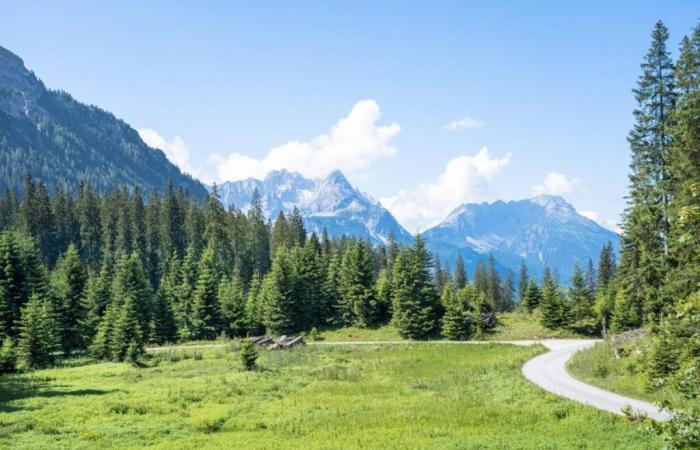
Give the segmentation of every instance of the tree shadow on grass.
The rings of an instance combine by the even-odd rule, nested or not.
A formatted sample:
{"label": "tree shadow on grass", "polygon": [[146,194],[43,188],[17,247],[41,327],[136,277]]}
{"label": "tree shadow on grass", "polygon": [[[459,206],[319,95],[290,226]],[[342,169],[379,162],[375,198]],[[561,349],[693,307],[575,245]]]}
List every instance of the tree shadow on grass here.
{"label": "tree shadow on grass", "polygon": [[50,385],[49,379],[45,379],[22,376],[7,376],[5,377],[0,377],[0,412],[14,412],[29,409],[28,407],[22,407],[12,403],[17,400],[21,400],[35,398],[45,398],[77,396],[91,396],[107,394],[120,391],[116,389],[111,390],[91,389],[77,389],[71,390],[68,386],[62,385]]}

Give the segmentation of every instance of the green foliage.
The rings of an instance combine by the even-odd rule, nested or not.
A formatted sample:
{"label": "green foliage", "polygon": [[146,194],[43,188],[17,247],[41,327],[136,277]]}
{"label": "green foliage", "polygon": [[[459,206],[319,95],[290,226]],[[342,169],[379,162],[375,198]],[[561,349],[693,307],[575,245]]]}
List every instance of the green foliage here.
{"label": "green foliage", "polygon": [[468,285],[456,292],[453,291],[451,286],[447,284],[444,289],[441,298],[441,302],[445,311],[442,322],[442,329],[441,334],[445,339],[454,340],[465,340],[470,338],[473,331],[474,321],[472,314],[475,310],[478,294],[473,286]]}
{"label": "green foliage", "polygon": [[246,321],[245,314],[246,300],[245,293],[243,289],[235,276],[230,278],[224,278],[220,283],[218,290],[218,295],[221,311],[220,313],[224,330],[230,337],[243,336],[246,330]]}
{"label": "green foliage", "polygon": [[7,338],[2,342],[2,346],[0,348],[0,374],[6,374],[15,372],[17,368],[17,354],[15,346],[11,339]]}
{"label": "green foliage", "polygon": [[339,324],[347,326],[365,327],[377,321],[378,314],[376,296],[374,289],[374,281],[373,262],[371,258],[371,250],[366,242],[359,241],[351,245],[342,258],[339,280],[340,282],[339,289],[340,298],[337,306]]}
{"label": "green foliage", "polygon": [[541,304],[542,297],[541,291],[534,280],[530,280],[526,289],[525,294],[524,302],[525,306],[530,313]]}
{"label": "green foliage", "polygon": [[217,296],[217,291],[219,282],[218,277],[218,272],[216,268],[214,251],[209,247],[204,253],[199,263],[197,284],[194,293],[194,297],[192,309],[192,330],[194,339],[213,339],[217,336],[219,327],[220,319],[219,315],[220,309]]}
{"label": "green foliage", "polygon": [[413,248],[402,249],[399,253],[394,264],[392,273],[393,315],[392,321],[402,337],[412,339],[424,339],[432,335],[436,330],[437,325],[436,314],[437,298],[430,279],[431,262],[429,253],[426,249],[421,237],[417,234]]}
{"label": "green foliage", "polygon": [[52,279],[52,292],[56,299],[62,347],[64,353],[69,354],[74,350],[84,348],[82,329],[83,324],[86,318],[85,299],[87,284],[87,274],[81,263],[77,248],[74,244],[70,244],[66,252],[60,257]]}
{"label": "green foliage", "polygon": [[259,356],[255,343],[247,339],[244,339],[241,344],[240,354],[241,362],[243,366],[244,370],[249,371],[255,369],[257,360]]}
{"label": "green foliage", "polygon": [[34,294],[23,307],[18,345],[18,353],[19,359],[24,367],[30,369],[45,367],[53,362],[53,355],[58,346],[58,326],[53,305],[47,300]]}

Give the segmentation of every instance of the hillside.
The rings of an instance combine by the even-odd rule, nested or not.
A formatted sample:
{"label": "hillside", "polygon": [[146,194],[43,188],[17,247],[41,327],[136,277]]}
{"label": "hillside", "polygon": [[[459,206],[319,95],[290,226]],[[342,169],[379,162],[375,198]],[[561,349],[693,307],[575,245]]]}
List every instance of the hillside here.
{"label": "hillside", "polygon": [[184,186],[194,197],[201,197],[207,192],[202,184],[182,172],[168,160],[162,151],[148,147],[133,128],[107,111],[81,103],[64,92],[47,89],[40,79],[27,69],[20,58],[8,50],[0,47],[0,189],[12,188],[22,192],[24,178],[27,173],[44,182],[51,191],[59,186],[75,194],[81,182],[88,182],[101,191],[110,191],[118,185],[137,186],[144,191],[154,188],[162,192],[170,179],[175,186]]}

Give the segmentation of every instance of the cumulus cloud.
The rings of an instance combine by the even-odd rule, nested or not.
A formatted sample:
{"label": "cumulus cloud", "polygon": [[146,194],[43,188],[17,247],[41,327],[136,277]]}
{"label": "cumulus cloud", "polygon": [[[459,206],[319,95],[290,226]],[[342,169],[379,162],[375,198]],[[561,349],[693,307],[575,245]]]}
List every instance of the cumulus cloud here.
{"label": "cumulus cloud", "polygon": [[261,159],[238,153],[232,153],[227,156],[213,155],[209,161],[215,165],[216,178],[223,182],[244,179],[250,177],[261,178],[271,171],[279,169],[285,169],[298,172],[307,177],[321,177],[338,168],[348,172],[358,171],[366,168],[373,162],[379,159],[394,156],[398,150],[389,142],[401,131],[399,124],[380,125],[376,124],[381,115],[379,105],[373,100],[363,100],[354,105],[348,116],[337,122],[328,133],[319,136],[309,141],[291,141],[272,149]]}
{"label": "cumulus cloud", "polygon": [[489,193],[489,189],[492,181],[511,160],[511,152],[500,158],[492,157],[485,146],[473,156],[461,155],[449,161],[444,170],[435,181],[424,183],[413,189],[399,191],[395,196],[381,198],[381,203],[391,211],[399,221],[411,231],[424,230],[438,223],[443,219],[454,209],[463,203],[481,201],[485,200]]}
{"label": "cumulus cloud", "polygon": [[539,184],[533,187],[533,195],[539,195],[543,194],[552,195],[562,195],[572,193],[580,184],[580,180],[574,178],[570,179],[558,172],[550,172],[545,175],[544,180]]}
{"label": "cumulus cloud", "polygon": [[137,131],[142,140],[151,147],[159,149],[163,151],[168,159],[174,164],[178,166],[181,170],[194,176],[201,175],[191,166],[190,159],[190,153],[184,139],[177,135],[169,141],[154,130],[147,128],[139,128]]}
{"label": "cumulus cloud", "polygon": [[620,234],[622,230],[616,220],[612,220],[602,217],[600,213],[596,211],[586,210],[578,211],[581,215],[590,219],[596,222],[603,227]]}
{"label": "cumulus cloud", "polygon": [[454,120],[444,127],[446,129],[452,131],[459,131],[467,129],[480,128],[485,127],[485,122],[468,117],[464,117],[459,119]]}

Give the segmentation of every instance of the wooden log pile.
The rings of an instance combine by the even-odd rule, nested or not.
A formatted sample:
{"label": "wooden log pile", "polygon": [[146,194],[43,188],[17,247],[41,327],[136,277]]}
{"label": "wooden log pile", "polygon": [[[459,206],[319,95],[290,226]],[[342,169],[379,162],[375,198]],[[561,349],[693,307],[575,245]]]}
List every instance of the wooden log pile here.
{"label": "wooden log pile", "polygon": [[306,345],[305,341],[303,336],[281,336],[278,340],[273,340],[270,336],[264,335],[262,336],[258,336],[250,337],[249,340],[254,343],[270,350],[287,349],[299,346]]}

